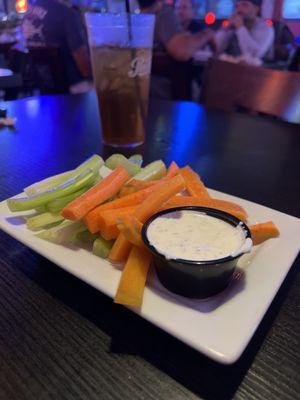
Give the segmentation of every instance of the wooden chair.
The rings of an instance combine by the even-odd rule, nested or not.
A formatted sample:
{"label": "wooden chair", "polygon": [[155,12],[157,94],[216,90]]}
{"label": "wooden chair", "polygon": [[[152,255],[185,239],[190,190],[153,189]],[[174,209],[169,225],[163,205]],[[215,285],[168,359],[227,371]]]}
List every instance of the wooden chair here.
{"label": "wooden chair", "polygon": [[11,49],[17,42],[15,41],[11,42],[5,43],[0,43],[0,54],[1,54],[6,58],[8,58],[8,55]]}
{"label": "wooden chair", "polygon": [[3,54],[5,57],[5,64],[7,64],[8,69],[11,70],[12,74],[7,76],[0,76],[0,90],[3,91],[3,98],[5,101],[9,100],[13,100],[17,99],[22,89],[23,85],[23,78],[21,73],[13,68],[11,68],[10,60],[9,56],[12,50],[12,43],[0,45],[0,54]]}
{"label": "wooden chair", "polygon": [[22,79],[22,75],[18,73],[13,73],[12,75],[8,76],[1,76],[0,79],[0,90],[4,92],[4,94],[3,98],[5,101],[17,99],[22,87],[23,82]]}
{"label": "wooden chair", "polygon": [[280,20],[273,22],[273,28],[275,33],[274,46],[274,61],[284,62],[284,61],[288,63],[290,61],[291,49],[288,47],[290,46],[294,47],[295,38],[289,27],[284,21]]}
{"label": "wooden chair", "polygon": [[269,70],[265,68],[251,66],[231,63],[217,60],[210,60],[206,67],[200,101],[207,106],[218,108],[228,111],[240,110],[265,114],[276,117],[295,123],[300,123],[300,73],[275,70]]}
{"label": "wooden chair", "polygon": [[28,88],[39,89],[42,94],[61,94],[69,92],[61,55],[59,48],[53,47],[29,47],[24,68],[24,80]]}
{"label": "wooden chair", "polygon": [[151,75],[158,75],[166,77],[170,80],[171,86],[171,100],[191,100],[192,71],[192,62],[180,62],[176,61],[172,58],[166,54],[162,53],[154,53],[152,61],[152,68]]}

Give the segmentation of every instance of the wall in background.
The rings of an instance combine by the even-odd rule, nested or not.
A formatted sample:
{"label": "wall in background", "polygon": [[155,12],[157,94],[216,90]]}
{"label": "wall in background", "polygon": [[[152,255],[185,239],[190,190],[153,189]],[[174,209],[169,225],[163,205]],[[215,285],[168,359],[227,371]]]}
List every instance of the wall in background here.
{"label": "wall in background", "polygon": [[298,21],[290,21],[292,22],[288,22],[287,24],[291,30],[294,34],[295,35],[300,37],[300,21],[296,22]]}
{"label": "wall in background", "polygon": [[[284,0],[276,0],[274,9],[273,18],[274,20],[278,20],[282,19],[282,13]],[[290,28],[294,34],[294,35],[299,36],[300,36],[300,19],[298,21],[294,20],[286,20],[287,24]],[[300,0],[296,0],[296,3],[297,5],[297,2],[300,2]],[[295,1],[295,0],[291,0],[294,1]],[[300,18],[300,14],[299,17]]]}

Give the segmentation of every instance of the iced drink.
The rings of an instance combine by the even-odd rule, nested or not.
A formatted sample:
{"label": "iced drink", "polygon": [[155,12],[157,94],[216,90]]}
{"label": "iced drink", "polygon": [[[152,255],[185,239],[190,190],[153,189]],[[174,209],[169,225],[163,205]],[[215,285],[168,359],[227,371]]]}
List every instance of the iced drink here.
{"label": "iced drink", "polygon": [[[142,32],[143,27],[139,27],[139,32],[136,31],[137,20],[146,17],[135,15],[131,21],[130,34],[128,34],[128,16],[120,14],[121,22],[116,23],[116,31],[123,25],[123,35],[115,34],[111,27],[110,33],[114,38],[108,36],[106,31],[106,40],[91,40],[91,31],[88,16],[87,21],[92,62],[94,81],[97,94],[101,120],[103,141],[107,144],[117,146],[136,146],[144,142],[145,134],[145,120],[147,112],[151,66],[153,25],[151,28],[151,41],[147,36],[147,32]],[[98,31],[93,30],[93,35],[99,34],[104,30],[102,26]],[[112,15],[106,18],[114,19],[119,16]],[[151,18],[152,26],[154,20]]]}
{"label": "iced drink", "polygon": [[151,49],[132,49],[116,47],[95,47],[91,49],[92,51],[92,60],[94,80],[99,101],[99,105],[101,116],[102,132],[104,142],[117,145],[137,145],[143,143],[145,134],[144,129],[144,122],[147,112],[149,85],[149,81],[151,66]]}

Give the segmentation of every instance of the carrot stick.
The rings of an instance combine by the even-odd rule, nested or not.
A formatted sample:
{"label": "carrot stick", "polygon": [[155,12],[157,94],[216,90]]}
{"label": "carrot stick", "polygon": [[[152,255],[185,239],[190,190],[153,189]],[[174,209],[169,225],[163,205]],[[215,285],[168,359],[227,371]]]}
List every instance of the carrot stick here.
{"label": "carrot stick", "polygon": [[[106,203],[97,207],[91,211],[84,217],[83,221],[90,231],[91,232],[97,232],[99,225],[99,216],[103,211],[124,208],[124,207],[133,206],[141,203],[152,193],[150,192],[154,190],[152,186],[151,188],[145,189],[112,201]],[[162,186],[162,183],[158,184]]]}
{"label": "carrot stick", "polygon": [[118,208],[120,209],[106,210],[102,211],[99,215],[100,219],[100,225],[102,226],[104,225],[109,226],[117,224],[120,217],[133,214],[137,207],[138,206],[129,206],[131,207]]}
{"label": "carrot stick", "polygon": [[131,244],[125,237],[122,233],[120,233],[117,238],[112,247],[108,258],[113,262],[124,262],[127,258],[131,248]]}
{"label": "carrot stick", "polygon": [[210,196],[205,186],[201,180],[199,175],[195,172],[188,166],[184,166],[186,167],[179,169],[178,173],[184,178],[186,185],[188,191],[191,196],[195,196],[205,198],[209,198]]}
{"label": "carrot stick", "polygon": [[102,212],[99,217],[100,217],[99,229],[102,237],[106,240],[111,240],[117,238],[120,232],[118,225],[122,216],[126,217],[132,215],[136,208],[136,206],[131,207],[127,207],[119,209],[113,210],[107,210]]}
{"label": "carrot stick", "polygon": [[101,227],[100,234],[105,240],[109,241],[117,238],[120,232],[119,228],[118,228],[117,224],[110,226],[106,226],[102,228]]}
{"label": "carrot stick", "polygon": [[158,181],[155,185],[128,195],[100,205],[86,215],[84,222],[90,218],[105,210],[108,210],[132,206],[142,203],[153,191],[164,184],[164,180],[163,182]]}
{"label": "carrot stick", "polygon": [[179,169],[178,164],[177,166],[176,162],[172,161],[168,169],[167,168],[166,178],[171,178],[171,177],[175,176],[176,173]]}
{"label": "carrot stick", "polygon": [[178,165],[173,161],[170,165],[165,176],[165,177],[162,178],[158,180],[147,181],[143,181],[134,179],[131,179],[127,184],[123,186],[119,193],[119,197],[122,197],[131,193],[133,193],[139,190],[145,189],[154,185],[167,179],[169,179],[174,176],[179,169]]}
{"label": "carrot stick", "polygon": [[246,221],[248,216],[245,210],[240,206],[234,203],[228,201],[216,199],[208,198],[202,198],[190,196],[173,196],[170,200],[161,206],[161,210],[183,206],[194,206],[207,207],[216,209],[227,212],[242,220],[242,221]]}
{"label": "carrot stick", "polygon": [[[156,188],[136,209],[133,215],[137,220],[143,223],[154,213],[158,210],[161,205],[177,193],[185,189],[185,184],[183,178],[179,175],[165,181],[160,187],[155,186],[150,189]],[[120,260],[124,260],[123,255],[130,244],[130,242],[126,239],[124,235],[120,234],[117,239],[113,246],[111,251],[115,259]],[[121,235],[122,239],[119,239]]]}
{"label": "carrot stick", "polygon": [[90,211],[83,219],[83,221],[87,228],[91,233],[95,233],[100,231],[100,223],[101,213],[89,216],[91,213]]}
{"label": "carrot stick", "polygon": [[271,220],[267,222],[253,225],[249,226],[252,236],[253,244],[256,245],[260,244],[265,241],[271,238],[275,238],[279,236],[280,234],[279,230],[277,228]]}
{"label": "carrot stick", "polygon": [[93,233],[99,232],[104,226],[116,225],[119,217],[126,214],[132,214],[136,208],[136,206],[131,206],[129,207],[125,207],[116,209],[99,211],[95,217],[91,218],[87,218],[85,217],[83,221],[90,232]]}
{"label": "carrot stick", "polygon": [[129,215],[125,215],[120,218],[120,223],[118,224],[118,228],[120,232],[124,235],[129,242],[135,245],[140,247],[144,247],[144,244],[141,235],[143,224],[134,217],[135,216]]}
{"label": "carrot stick", "polygon": [[117,194],[122,186],[130,177],[127,171],[122,167],[117,167],[114,171],[100,182],[76,199],[63,208],[61,214],[64,218],[72,220],[79,220],[95,207],[100,204]]}
{"label": "carrot stick", "polygon": [[178,165],[173,161],[170,165],[167,171],[166,176],[162,178],[159,180],[146,181],[142,181],[134,179],[131,179],[127,184],[123,186],[119,193],[119,197],[122,197],[131,193],[133,193],[139,190],[145,189],[165,180],[172,178],[176,173],[179,169]]}
{"label": "carrot stick", "polygon": [[147,181],[142,181],[134,179],[132,179],[125,185],[123,187],[120,191],[118,195],[119,197],[123,197],[130,194],[135,192],[141,190],[148,188],[154,185],[159,182],[159,180]]}
{"label": "carrot stick", "polygon": [[130,252],[130,254],[123,271],[121,277],[118,289],[114,299],[115,303],[137,307],[141,307],[143,299],[143,295],[146,282],[147,275],[150,268],[151,258],[152,258],[151,254],[148,250],[134,246],[133,247]]}
{"label": "carrot stick", "polygon": [[139,205],[134,213],[134,215],[139,221],[143,223],[155,212],[159,209],[161,205],[170,199],[171,197],[185,189],[185,183],[183,178],[179,175],[165,181],[163,185],[157,189],[152,192],[143,203]]}

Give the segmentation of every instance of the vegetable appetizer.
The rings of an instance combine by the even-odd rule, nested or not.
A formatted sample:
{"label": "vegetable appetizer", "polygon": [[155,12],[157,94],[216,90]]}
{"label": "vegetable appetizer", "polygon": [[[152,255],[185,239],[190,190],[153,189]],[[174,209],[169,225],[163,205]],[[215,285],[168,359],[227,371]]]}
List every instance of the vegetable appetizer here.
{"label": "vegetable appetizer", "polygon": [[[139,154],[128,159],[120,154],[114,154],[105,161],[98,155],[94,155],[75,169],[43,180],[24,189],[25,197],[10,198],[6,201],[10,211],[17,212],[31,210],[36,210],[36,215],[26,218],[27,228],[36,232],[37,237],[59,244],[74,243],[80,246],[90,243],[96,256],[107,258],[113,263],[124,264],[118,289],[114,301],[120,304],[141,307],[147,275],[150,268],[152,256],[144,245],[141,236],[142,227],[149,217],[161,210],[170,209],[180,206],[200,206],[221,210],[233,215],[247,223],[247,213],[240,205],[227,201],[212,198],[198,174],[188,166],[181,168],[173,161],[167,168],[163,161],[158,160],[142,167],[143,160]],[[279,231],[271,220],[258,224],[249,226],[252,236],[253,244],[258,245],[268,239],[279,236]]]}

